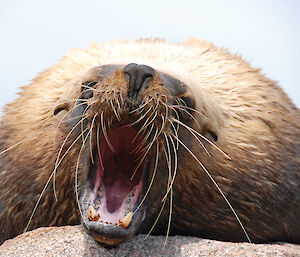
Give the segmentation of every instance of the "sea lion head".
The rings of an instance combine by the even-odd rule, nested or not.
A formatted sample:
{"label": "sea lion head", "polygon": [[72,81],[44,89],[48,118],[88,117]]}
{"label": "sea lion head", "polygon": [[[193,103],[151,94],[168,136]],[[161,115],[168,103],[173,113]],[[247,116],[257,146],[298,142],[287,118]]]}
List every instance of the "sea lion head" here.
{"label": "sea lion head", "polygon": [[93,237],[99,242],[110,245],[116,245],[129,239],[141,229],[141,225],[150,216],[158,212],[163,195],[170,191],[173,181],[170,173],[177,164],[171,161],[169,156],[177,151],[179,133],[182,133],[178,126],[179,121],[190,126],[194,121],[193,113],[195,109],[195,101],[191,89],[181,81],[170,75],[143,64],[130,63],[125,65],[108,64],[93,68],[78,82],[80,90],[72,107],[65,103],[58,105],[53,113],[58,116],[63,110],[67,111],[65,122],[73,141],[78,141],[81,146],[77,164],[79,195],[79,206],[83,223]]}

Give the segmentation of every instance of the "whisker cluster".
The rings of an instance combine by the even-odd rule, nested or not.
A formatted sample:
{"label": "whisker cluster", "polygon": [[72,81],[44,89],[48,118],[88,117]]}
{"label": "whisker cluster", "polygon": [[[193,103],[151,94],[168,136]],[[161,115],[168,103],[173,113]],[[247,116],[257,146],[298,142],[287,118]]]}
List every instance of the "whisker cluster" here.
{"label": "whisker cluster", "polygon": [[[81,139],[81,145],[78,151],[78,155],[74,174],[75,192],[77,202],[80,214],[83,218],[83,214],[79,203],[80,173],[80,162],[84,149],[88,146],[91,163],[95,163],[93,150],[94,144],[97,151],[100,165],[104,169],[101,154],[100,140],[105,140],[112,152],[116,152],[109,136],[109,132],[117,122],[120,126],[137,127],[137,134],[132,141],[133,144],[138,138],[142,138],[133,152],[138,153],[142,153],[138,159],[138,163],[131,175],[130,179],[132,180],[141,165],[150,152],[154,152],[154,166],[148,186],[141,201],[133,213],[138,211],[145,201],[150,192],[156,177],[160,163],[164,156],[168,170],[168,176],[166,190],[161,200],[161,208],[147,236],[153,231],[168,201],[169,207],[169,213],[168,217],[166,239],[164,245],[165,248],[170,233],[173,209],[173,188],[178,170],[179,165],[178,160],[178,150],[182,147],[199,165],[216,187],[228,205],[246,236],[249,242],[251,242],[249,237],[240,219],[227,198],[215,180],[196,155],[182,140],[180,131],[185,130],[194,138],[209,157],[212,157],[202,141],[203,140],[210,144],[228,159],[231,159],[225,152],[189,124],[181,120],[182,114],[189,118],[200,129],[202,128],[193,113],[205,115],[197,110],[186,105],[184,101],[178,97],[171,98],[164,95],[157,97],[148,97],[138,106],[126,112],[124,97],[121,92],[102,90],[92,87],[88,84],[83,86],[84,89],[81,94],[90,94],[91,91],[96,95],[102,95],[102,101],[98,101],[90,97],[84,100],[80,97],[73,99],[66,99],[60,104],[65,104],[76,102],[63,116],[58,122],[36,132],[41,134],[52,128],[56,127],[56,131],[64,122],[73,120],[77,121],[72,127],[62,141],[61,146],[59,147],[54,167],[38,198],[25,229],[27,231],[39,205],[43,196],[45,193],[51,180],[52,180],[54,197],[58,201],[56,186],[56,174],[61,164],[68,154]],[[73,110],[80,107],[84,108],[81,116],[69,117]],[[19,142],[2,151],[0,155],[5,153],[27,140],[27,137]],[[73,135],[76,131],[80,127],[80,133],[73,139]]]}

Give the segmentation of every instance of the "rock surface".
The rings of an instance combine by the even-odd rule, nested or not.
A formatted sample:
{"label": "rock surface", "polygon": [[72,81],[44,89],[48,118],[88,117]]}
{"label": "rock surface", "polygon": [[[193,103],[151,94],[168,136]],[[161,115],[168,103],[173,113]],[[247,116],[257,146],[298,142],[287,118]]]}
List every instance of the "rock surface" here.
{"label": "rock surface", "polygon": [[161,236],[149,236],[146,240],[144,235],[140,235],[117,248],[109,249],[103,248],[82,230],[81,226],[66,226],[68,227],[40,228],[34,231],[25,233],[13,239],[6,241],[0,248],[0,256],[137,256],[141,257],[146,256],[213,256],[300,256],[300,245],[295,245],[283,243],[271,244],[228,243],[192,237],[187,237],[177,236],[169,237],[167,245],[164,250],[163,248],[165,237]]}

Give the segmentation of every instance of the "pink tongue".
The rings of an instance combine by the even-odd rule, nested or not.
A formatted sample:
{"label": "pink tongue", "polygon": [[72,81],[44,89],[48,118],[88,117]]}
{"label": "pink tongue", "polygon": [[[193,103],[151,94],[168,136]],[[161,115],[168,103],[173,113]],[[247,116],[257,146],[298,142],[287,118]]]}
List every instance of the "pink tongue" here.
{"label": "pink tongue", "polygon": [[144,153],[134,151],[139,147],[142,142],[142,138],[137,137],[137,132],[131,127],[121,127],[115,129],[108,134],[109,141],[113,146],[114,152],[108,144],[106,139],[101,140],[101,156],[103,163],[104,170],[100,167],[98,173],[103,183],[106,197],[108,212],[113,213],[117,211],[121,207],[122,203],[131,191],[138,185],[142,178],[143,168],[143,163],[140,167],[132,180],[130,179],[139,162],[139,157]]}
{"label": "pink tongue", "polygon": [[127,186],[120,180],[116,180],[110,186],[105,188],[106,192],[107,202],[107,209],[110,213],[114,213],[115,211],[119,209],[124,199],[129,193],[131,190],[131,188]]}

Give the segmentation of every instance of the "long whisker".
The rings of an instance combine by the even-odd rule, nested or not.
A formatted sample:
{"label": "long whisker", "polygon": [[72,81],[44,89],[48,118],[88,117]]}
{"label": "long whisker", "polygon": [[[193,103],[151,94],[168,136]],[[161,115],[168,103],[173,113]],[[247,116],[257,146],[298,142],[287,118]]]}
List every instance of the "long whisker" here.
{"label": "long whisker", "polygon": [[[59,161],[59,156],[61,155],[63,147],[71,134],[81,122],[81,119],[72,129],[68,134],[65,139],[62,145],[58,154],[58,156],[56,160],[55,167],[55,169],[53,171],[54,173],[59,166],[65,157],[73,146],[78,140],[82,135],[82,133],[84,133],[87,131],[85,130],[75,139],[67,150],[64,154],[60,160]],[[85,117],[82,119],[87,119],[87,117]]]}
{"label": "long whisker", "polygon": [[119,91],[117,95],[115,91],[114,92],[114,99],[116,100],[117,104],[118,114],[120,109],[121,111],[121,105],[119,101],[119,97],[120,93]]}
{"label": "long whisker", "polygon": [[[163,201],[165,200],[170,191],[171,189],[172,191],[172,187],[174,183],[177,172],[178,166],[177,153],[174,141],[173,141],[172,137],[169,137],[170,140],[174,151],[174,168],[172,180],[170,183],[170,184],[166,193],[162,200]],[[166,138],[166,135],[165,136]],[[166,139],[167,141],[167,138]]]}
{"label": "long whisker", "polygon": [[[166,121],[168,116],[169,110],[168,105],[163,102],[162,103],[165,108],[165,119],[163,119],[163,123],[162,126],[164,130],[166,123]],[[163,115],[162,116],[163,118]]]}
{"label": "long whisker", "polygon": [[[177,124],[177,128],[175,130],[175,127],[173,123],[174,122],[170,122],[171,125],[174,129],[175,134],[178,135],[179,128],[179,124]],[[170,108],[171,109],[172,109],[176,116],[179,121],[180,119],[179,115],[178,113],[175,108],[174,109],[171,105]],[[178,151],[179,147],[179,143],[177,142],[176,150],[177,149]],[[169,118],[168,120],[170,121]]]}
{"label": "long whisker", "polygon": [[[183,123],[184,124],[186,129],[192,134],[201,146],[209,157],[211,157],[211,155],[208,151],[204,145],[196,135],[193,131],[191,127],[188,126]],[[176,122],[178,123],[176,124],[182,125],[176,121],[178,120],[174,120]]]}
{"label": "long whisker", "polygon": [[196,109],[186,106],[183,107],[180,103],[178,106],[174,105],[172,105],[172,107],[181,109],[182,111],[182,108],[193,111],[194,112],[198,114],[206,120],[208,120],[215,128],[217,127],[214,122],[202,113]]}
{"label": "long whisker", "polygon": [[149,192],[153,183],[154,179],[156,175],[158,165],[159,153],[159,145],[160,144],[156,143],[156,157],[154,169],[152,177],[150,183],[146,192],[142,200],[134,212],[134,215],[143,203],[148,195]]}
{"label": "long whisker", "polygon": [[[172,176],[171,169],[172,162],[171,158],[171,154],[169,145],[167,135],[166,137],[165,132],[164,134],[166,138],[166,142],[168,151],[168,154],[165,148],[163,149],[165,154],[168,166],[168,171],[169,169],[168,176],[168,188],[171,188],[170,201],[169,206],[170,204],[170,208],[169,215],[168,224],[166,236],[163,248],[164,249],[166,245],[168,238],[170,230],[171,223],[172,209],[172,191],[171,180]],[[165,199],[166,201],[166,198]]]}
{"label": "long whisker", "polygon": [[[150,125],[155,118],[157,114],[157,111],[154,109],[152,113],[149,116],[142,127],[139,130],[136,136],[132,142],[134,142],[140,133],[144,130],[144,132],[141,134],[143,135],[147,127]],[[150,119],[151,117],[153,114],[154,116],[151,120]],[[149,123],[149,120],[151,121]]]}
{"label": "long whisker", "polygon": [[78,177],[79,163],[80,157],[83,149],[85,145],[86,141],[89,136],[91,136],[91,132],[92,130],[90,129],[87,135],[84,140],[80,150],[78,156],[76,167],[75,174],[75,191],[76,199],[80,213],[81,216],[84,222],[85,223],[86,223],[83,215],[79,201],[78,188]]}
{"label": "long whisker", "polygon": [[124,100],[121,92],[119,93],[121,104],[122,105],[124,105]]}
{"label": "long whisker", "polygon": [[[33,210],[26,227],[24,231],[25,232],[27,231],[29,227],[34,215],[41,200],[54,174],[54,172],[52,172],[47,181],[41,193],[40,194],[38,199]],[[76,142],[79,140],[82,135],[80,134],[74,141],[70,147],[67,152],[68,152],[75,143]],[[83,132],[84,133],[85,133],[87,129]]]}
{"label": "long whisker", "polygon": [[[150,115],[143,126],[140,128],[137,134],[133,140],[132,143],[136,140],[139,135],[140,135],[141,131],[143,131],[141,135],[142,137],[146,131],[146,129],[151,123],[153,126],[153,123],[152,123],[157,115],[157,112],[155,107],[153,111]],[[154,113],[154,117],[149,121],[151,122],[148,122],[150,118]]]}
{"label": "long whisker", "polygon": [[101,112],[101,120],[102,132],[109,147],[110,147],[111,151],[115,153],[116,152],[109,139],[107,133],[105,125],[103,119],[103,112]]}
{"label": "long whisker", "polygon": [[[32,139],[32,136],[30,135],[26,137],[15,144],[9,147],[1,152],[0,151],[0,155],[1,155],[13,149],[14,148],[27,140]],[[50,129],[57,126],[58,124],[56,123],[54,124],[49,126],[39,131],[35,132],[36,133],[42,133],[48,130],[49,129]],[[75,117],[70,118],[72,119],[67,119],[69,120],[73,120],[79,117],[80,117],[82,116],[77,116]]]}
{"label": "long whisker", "polygon": [[97,146],[99,159],[102,170],[104,170],[103,162],[102,160],[100,148],[100,141],[99,137],[100,131],[100,125],[98,125],[97,128]]}
{"label": "long whisker", "polygon": [[[194,159],[201,167],[205,172],[210,179],[216,187],[222,196],[233,213],[234,215],[241,227],[249,242],[251,243],[251,241],[242,223],[237,214],[230,203],[217,183],[205,167],[201,162],[189,148],[178,138],[177,139],[182,146],[187,150]],[[173,137],[175,136],[171,134]]]}
{"label": "long whisker", "polygon": [[170,231],[172,217],[173,203],[173,190],[171,185],[170,189],[171,187],[170,196],[170,207],[169,216],[168,223],[167,232],[163,248],[164,249],[167,243]]}
{"label": "long whisker", "polygon": [[[193,120],[194,120],[197,125],[199,129],[202,129],[199,123],[195,117],[190,113],[186,110],[186,107],[178,106],[171,106],[170,108],[176,112],[176,113],[178,112],[174,109],[177,109],[184,112]],[[179,120],[179,116],[177,116],[178,121]]]}
{"label": "long whisker", "polygon": [[[6,105],[3,110],[3,114],[9,114],[17,111],[26,108],[26,106],[14,107],[12,107],[8,105]],[[89,100],[85,99],[74,98],[68,99],[66,98],[62,100],[58,103],[63,104],[65,104],[71,102],[79,101],[83,101],[87,102]],[[11,110],[8,110],[9,109]]]}
{"label": "long whisker", "polygon": [[[167,120],[170,124],[176,136],[177,138],[178,136],[178,128],[176,129],[172,121],[168,118]],[[179,144],[177,140],[176,142],[176,150],[180,149],[179,148]],[[179,126],[179,124],[176,125]]]}
{"label": "long whisker", "polygon": [[111,99],[110,101],[109,101],[115,115],[117,119],[120,123],[122,122],[120,117]]}
{"label": "long whisker", "polygon": [[170,146],[168,140],[168,138],[164,132],[163,134],[164,136],[166,141],[167,151],[166,151],[164,147],[165,152],[168,166],[169,180],[168,184],[169,183],[171,182],[171,172],[172,164],[171,153]]}
{"label": "long whisker", "polygon": [[154,223],[149,231],[146,236],[145,239],[149,236],[155,227],[161,215],[165,205],[166,201],[166,199],[163,203],[161,208]]}
{"label": "long whisker", "polygon": [[[79,121],[75,125],[70,131],[67,135],[63,142],[61,146],[58,154],[56,160],[54,168],[53,172],[52,170],[53,176],[53,188],[55,200],[58,201],[57,195],[56,192],[56,187],[55,183],[56,179],[56,171],[62,161],[68,152],[68,150],[61,159],[59,162],[59,158],[62,152],[64,146],[72,133],[76,128],[80,123],[81,125],[82,119],[86,119],[88,117],[84,117]],[[73,144],[72,145],[73,147]]]}
{"label": "long whisker", "polygon": [[[57,130],[60,125],[65,119],[73,110],[73,108],[68,111],[67,112],[61,119],[57,124],[55,133],[54,138],[55,139],[56,138],[56,134]],[[86,103],[80,103],[78,106],[85,104]],[[82,115],[78,116],[77,115],[77,119],[79,117],[82,117]]]}
{"label": "long whisker", "polygon": [[133,113],[138,111],[142,109],[152,101],[154,99],[150,98],[152,99],[148,99],[150,100],[146,102],[139,107],[129,112],[129,114],[133,114]]}
{"label": "long whisker", "polygon": [[90,154],[92,163],[94,164],[94,159],[92,149],[92,132],[94,125],[95,120],[98,114],[96,113],[94,116],[94,117],[91,123],[91,128],[90,141],[90,145],[89,143],[90,149]]}
{"label": "long whisker", "polygon": [[189,127],[180,121],[176,119],[174,119],[174,121],[186,128],[188,131],[193,132],[199,136],[210,144],[214,147],[220,152],[227,158],[230,160],[231,160],[230,156],[228,155],[223,151],[216,145],[209,140],[204,136],[197,131],[190,127]]}
{"label": "long whisker", "polygon": [[132,123],[128,124],[131,126],[132,126],[138,123],[143,120],[150,111],[151,111],[152,107],[149,107],[151,108],[147,108],[149,109],[138,119]]}
{"label": "long whisker", "polygon": [[[86,113],[88,109],[91,105],[87,105],[82,114],[82,117],[87,115],[86,114]],[[81,130],[82,132],[84,128],[84,124],[82,119],[81,121]],[[82,141],[84,141],[84,135],[82,135]],[[74,106],[74,110],[76,107],[78,106]]]}
{"label": "long whisker", "polygon": [[132,153],[137,152],[139,152],[141,149],[143,147],[150,136],[154,127],[154,125],[153,123],[150,129],[146,135],[143,139],[141,143],[132,151]]}
{"label": "long whisker", "polygon": [[[145,130],[146,130],[147,127],[151,124],[152,124],[152,123],[155,119],[157,116],[157,111],[155,110],[153,111],[154,115],[153,117],[148,123],[148,119],[143,126],[140,130],[140,131]],[[151,117],[150,115],[149,119]],[[151,115],[153,115],[152,113]]]}
{"label": "long whisker", "polygon": [[[131,180],[132,180],[138,169],[142,163],[143,161],[146,157],[152,146],[155,141],[156,140],[153,140],[149,145],[147,150],[145,152],[139,163],[133,173],[130,179]],[[156,129],[156,132],[154,136],[154,137],[155,139],[155,137],[158,132]]]}
{"label": "long whisker", "polygon": [[[0,155],[1,155],[9,151],[22,143],[27,140],[32,139],[32,136],[30,135],[26,137],[15,144],[9,147],[1,152],[0,151]],[[53,124],[53,125],[47,127],[39,131],[35,132],[36,133],[41,133],[47,131],[47,130],[52,128],[56,126],[57,126],[57,124]]]}
{"label": "long whisker", "polygon": [[166,203],[166,199],[165,199],[162,204],[162,206],[158,214],[154,223],[149,231],[146,236],[145,239],[149,236],[155,227],[158,221],[161,216],[163,210]]}

